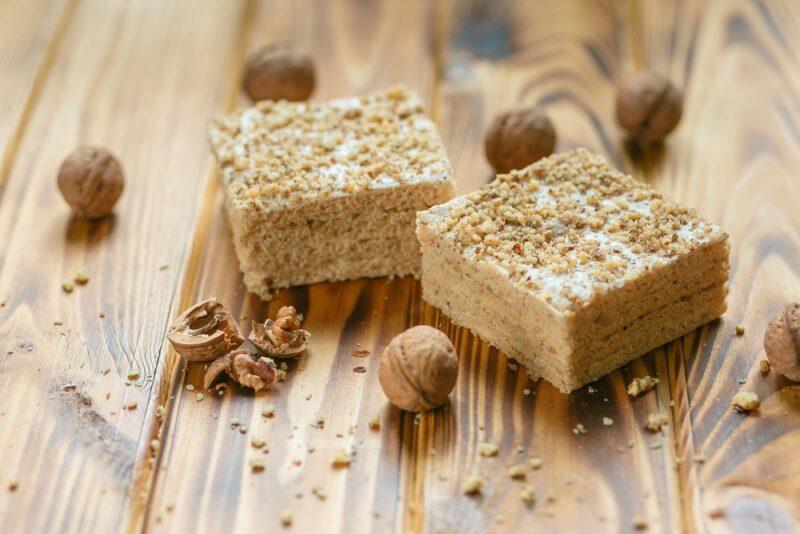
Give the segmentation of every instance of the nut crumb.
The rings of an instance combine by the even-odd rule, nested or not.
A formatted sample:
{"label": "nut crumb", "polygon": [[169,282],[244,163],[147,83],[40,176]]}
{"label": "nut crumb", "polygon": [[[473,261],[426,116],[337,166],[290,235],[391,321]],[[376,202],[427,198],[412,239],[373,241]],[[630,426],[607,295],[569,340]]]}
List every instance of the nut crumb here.
{"label": "nut crumb", "polygon": [[654,388],[659,383],[659,379],[647,375],[640,378],[634,378],[627,388],[628,396],[636,397]]}
{"label": "nut crumb", "polygon": [[151,440],[150,447],[154,454],[155,453],[160,449],[161,444],[160,440],[156,439],[152,439],[154,440]]}
{"label": "nut crumb", "polygon": [[70,280],[66,280],[66,279],[62,281],[62,288],[64,292],[69,293],[73,292],[74,288],[74,283]]}
{"label": "nut crumb", "polygon": [[667,425],[668,421],[668,415],[662,412],[654,412],[649,414],[648,415],[645,424],[645,428],[652,432],[659,432],[663,426]]}
{"label": "nut crumb", "polygon": [[88,283],[90,279],[88,274],[85,268],[80,268],[75,274],[73,278],[74,282],[80,285],[84,285]]}
{"label": "nut crumb", "polygon": [[493,457],[497,455],[498,449],[497,445],[493,443],[489,442],[481,442],[477,444],[478,451],[481,456],[488,457]]}
{"label": "nut crumb", "polygon": [[19,482],[17,479],[13,479],[8,482],[8,491],[13,492],[17,490],[19,486]]}
{"label": "nut crumb", "polygon": [[134,401],[126,403],[125,402],[122,406],[123,409],[128,410],[133,410],[137,408],[138,406],[138,402]]}
{"label": "nut crumb", "polygon": [[509,475],[512,479],[526,479],[526,466],[523,464],[517,464],[511,466],[508,471]]}
{"label": "nut crumb", "polygon": [[632,523],[635,529],[640,530],[647,529],[649,524],[646,518],[640,515],[636,515],[632,517]]}
{"label": "nut crumb", "polygon": [[187,384],[185,387],[187,391],[193,391],[195,390],[195,386],[192,384]]}
{"label": "nut crumb", "polygon": [[251,446],[257,449],[263,448],[266,444],[265,440],[261,438],[256,436],[252,436],[251,439]]}
{"label": "nut crumb", "polygon": [[322,487],[317,485],[312,488],[312,494],[319,498],[321,500],[325,500],[327,497],[327,492]]}
{"label": "nut crumb", "polygon": [[280,519],[283,526],[288,527],[292,525],[293,521],[293,513],[289,510],[284,510],[281,512]]}
{"label": "nut crumb", "polygon": [[543,460],[542,459],[537,457],[533,457],[528,460],[528,462],[531,468],[535,470],[541,468],[543,464]]}
{"label": "nut crumb", "polygon": [[472,474],[467,477],[463,486],[463,490],[464,494],[469,495],[476,495],[482,491],[483,483],[483,478],[476,474]]}
{"label": "nut crumb", "polygon": [[263,458],[252,458],[249,460],[249,464],[253,473],[256,473],[264,471],[265,465]]}
{"label": "nut crumb", "polygon": [[366,357],[370,355],[370,351],[368,349],[364,348],[356,348],[358,349],[354,349],[351,353],[351,356],[358,358],[361,358]]}
{"label": "nut crumb", "polygon": [[197,392],[195,396],[197,402],[201,402],[204,398],[204,394],[200,392]]}
{"label": "nut crumb", "polygon": [[738,336],[743,336],[745,333],[745,328],[742,326],[736,326],[735,329],[735,334]]}
{"label": "nut crumb", "polygon": [[349,466],[353,460],[353,455],[348,453],[344,450],[340,450],[335,453],[333,458],[332,465],[335,468],[344,468]]}
{"label": "nut crumb", "polygon": [[769,373],[771,369],[771,366],[769,360],[765,359],[761,359],[759,363],[760,371],[765,374]]}
{"label": "nut crumb", "polygon": [[264,417],[273,417],[275,413],[275,408],[274,404],[270,404],[268,405],[262,409],[261,415]]}
{"label": "nut crumb", "polygon": [[588,431],[585,427],[585,426],[580,423],[577,423],[575,427],[572,430],[573,434],[577,435],[586,434],[588,433]]}
{"label": "nut crumb", "polygon": [[381,420],[379,415],[375,415],[369,422],[369,427],[370,429],[375,431],[380,430],[381,426]]}
{"label": "nut crumb", "polygon": [[602,420],[604,426],[612,426],[613,424],[613,419],[608,417],[603,417]]}
{"label": "nut crumb", "polygon": [[530,485],[526,485],[520,493],[520,497],[524,502],[529,504],[534,502],[535,498],[534,488]]}
{"label": "nut crumb", "polygon": [[760,405],[760,401],[756,393],[740,391],[732,399],[732,404],[735,410],[740,412],[749,412],[758,409]]}
{"label": "nut crumb", "polygon": [[127,377],[130,380],[136,380],[140,378],[140,374],[138,371],[132,370],[128,372]]}

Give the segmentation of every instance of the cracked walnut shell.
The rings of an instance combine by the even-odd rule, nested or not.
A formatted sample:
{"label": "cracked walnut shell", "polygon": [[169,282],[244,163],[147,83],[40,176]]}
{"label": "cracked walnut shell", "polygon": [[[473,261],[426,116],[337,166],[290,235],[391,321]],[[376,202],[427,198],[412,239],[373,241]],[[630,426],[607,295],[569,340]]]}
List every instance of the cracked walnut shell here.
{"label": "cracked walnut shell", "polygon": [[406,411],[419,412],[439,407],[445,403],[456,382],[458,371],[458,357],[451,341],[444,333],[430,326],[420,325],[409,329],[395,337],[384,350],[381,357],[379,369],[379,380],[384,392],[392,404]]}
{"label": "cracked walnut shell", "polygon": [[57,179],[57,184],[62,195],[72,210],[77,216],[91,219],[104,217],[110,214],[122,193],[124,185],[124,175],[122,167],[118,159],[106,149],[89,146],[82,146],[69,155],[60,166]]}
{"label": "cracked walnut shell", "polygon": [[244,341],[235,320],[228,310],[213,297],[194,305],[182,313],[172,325],[167,336],[172,345],[178,353],[189,361],[209,361],[214,360],[226,354],[240,346]]}
{"label": "cracked walnut shell", "polygon": [[800,381],[800,303],[791,303],[784,310],[769,321],[764,337],[764,345],[770,367],[782,375],[794,381]]}
{"label": "cracked walnut shell", "polygon": [[288,358],[295,357],[306,349],[311,337],[309,332],[300,328],[301,324],[295,308],[291,306],[283,306],[278,312],[275,320],[267,319],[264,324],[252,321],[252,329],[249,339],[256,347],[270,356],[280,358]]}
{"label": "cracked walnut shell", "polygon": [[268,358],[263,357],[256,359],[248,349],[239,348],[213,361],[208,367],[204,376],[204,388],[209,389],[225,374],[241,385],[259,391],[271,385],[277,378],[277,369],[274,361]]}

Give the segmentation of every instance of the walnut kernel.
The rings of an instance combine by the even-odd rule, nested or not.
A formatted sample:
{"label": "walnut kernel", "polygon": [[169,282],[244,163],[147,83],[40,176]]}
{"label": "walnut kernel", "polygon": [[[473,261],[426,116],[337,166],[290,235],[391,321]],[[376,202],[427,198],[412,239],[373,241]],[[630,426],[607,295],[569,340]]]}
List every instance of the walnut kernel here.
{"label": "walnut kernel", "polygon": [[274,360],[262,357],[255,360],[249,349],[239,348],[215,360],[208,366],[204,378],[204,387],[209,390],[224,373],[241,385],[259,391],[271,385],[276,381],[277,371]]}
{"label": "walnut kernel", "polygon": [[90,146],[82,146],[69,155],[60,166],[57,181],[59,189],[63,197],[77,216],[87,218],[97,218],[109,215],[122,193],[124,185],[124,175],[122,167],[118,159],[106,149]]}
{"label": "walnut kernel", "polygon": [[300,101],[307,100],[313,91],[315,84],[315,72],[313,62],[308,54],[295,48],[287,42],[279,42],[262,47],[251,55],[247,62],[243,85],[245,91],[254,102],[265,100],[279,100]]}
{"label": "walnut kernel", "polygon": [[506,112],[496,117],[486,134],[484,146],[487,159],[494,169],[499,173],[507,173],[514,169],[521,169],[541,158],[552,154],[556,144],[556,133],[553,124],[544,112],[539,107],[529,107]]}
{"label": "walnut kernel", "polygon": [[285,306],[279,309],[275,320],[267,319],[264,324],[253,321],[251,333],[249,339],[256,347],[272,357],[283,358],[295,357],[306,349],[311,337],[309,332],[300,328],[301,323],[295,308],[291,306]]}
{"label": "walnut kernel", "polygon": [[764,343],[769,365],[767,369],[771,368],[792,381],[800,381],[800,303],[790,303],[784,310],[769,321],[764,337]]}
{"label": "walnut kernel", "polygon": [[419,412],[439,407],[445,403],[456,382],[458,371],[458,358],[452,343],[446,335],[433,327],[421,325],[409,329],[395,337],[383,351],[379,367],[379,381],[390,402],[401,409],[413,412]]}

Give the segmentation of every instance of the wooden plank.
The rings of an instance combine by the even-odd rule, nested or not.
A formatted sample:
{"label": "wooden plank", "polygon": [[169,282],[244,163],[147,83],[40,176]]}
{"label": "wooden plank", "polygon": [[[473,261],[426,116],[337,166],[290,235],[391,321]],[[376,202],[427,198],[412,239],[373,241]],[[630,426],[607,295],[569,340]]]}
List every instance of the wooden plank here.
{"label": "wooden plank", "polygon": [[[641,155],[641,166],[660,189],[695,206],[730,232],[732,248],[732,274],[727,312],[721,322],[705,330],[695,344],[687,341],[669,373],[672,388],[688,390],[688,404],[680,406],[678,453],[686,459],[679,470],[685,492],[684,508],[690,528],[700,531],[796,532],[800,527],[800,466],[786,455],[800,446],[800,389],[774,372],[764,376],[759,372],[759,360],[764,358],[762,339],[767,320],[789,301],[800,298],[800,220],[794,207],[800,198],[798,143],[800,81],[798,73],[800,13],[795,2],[675,2],[643,3],[639,5],[642,65],[665,72],[686,89],[686,105],[682,124],[664,150]],[[739,390],[754,391],[763,399],[759,412],[744,417],[731,411],[730,399]],[[745,327],[745,337],[734,336],[737,324]],[[705,464],[693,463],[691,458],[706,457]],[[666,19],[675,19],[678,23],[664,26]]]}
{"label": "wooden plank", "polygon": [[[241,319],[240,324],[248,332],[250,318],[262,321],[284,304],[293,304],[305,317],[305,326],[313,333],[312,347],[295,363],[290,363],[289,380],[255,396],[237,388],[221,397],[196,400],[204,370],[202,365],[188,365],[178,380],[146,525],[169,532],[271,529],[280,528],[279,514],[285,509],[294,512],[294,530],[321,532],[393,531],[403,521],[404,494],[398,493],[405,483],[401,465],[408,452],[401,449],[401,436],[413,419],[387,407],[377,381],[378,352],[395,335],[411,324],[420,301],[413,280],[366,280],[337,284],[322,284],[280,292],[269,306],[246,294],[231,245],[220,189],[207,190],[206,207],[196,232],[194,258],[189,265],[181,301],[183,307],[208,296],[217,296]],[[260,2],[248,32],[248,50],[278,39],[290,39],[310,48],[317,63],[319,87],[315,99],[363,93],[402,82],[428,98],[435,78],[431,45],[434,2],[419,0],[405,2],[313,1],[291,2]],[[357,457],[349,469],[333,470],[331,463],[336,450],[354,448]],[[248,462],[254,457],[265,459],[265,472],[252,474]],[[350,354],[357,344],[372,351],[370,358],[356,359]],[[259,451],[249,445],[251,435],[266,439],[267,447]],[[380,431],[369,430],[368,421],[378,414],[384,420]],[[230,425],[235,416],[248,427],[246,435]],[[274,403],[277,414],[271,418],[262,417],[261,410]],[[328,493],[325,501],[311,494],[316,485]],[[316,428],[316,419],[323,416],[324,428]],[[352,371],[357,366],[367,367],[365,374]]]}
{"label": "wooden plank", "polygon": [[58,46],[71,9],[71,3],[66,0],[52,1],[37,0],[22,2],[0,2],[0,117],[4,117],[0,124],[0,186],[4,182],[21,136],[48,70],[52,56]]}
{"label": "wooden plank", "polygon": [[[155,403],[150,401],[154,386],[161,378],[165,327],[173,311],[195,213],[209,170],[209,158],[202,134],[209,116],[221,109],[235,65],[231,61],[246,4],[230,2],[114,2],[87,0],[75,6],[35,103],[0,200],[0,302],[0,392],[5,400],[0,411],[0,478],[3,482],[0,504],[4,532],[77,531],[113,532],[123,529],[130,514],[136,460],[148,454]],[[113,218],[91,223],[72,219],[55,186],[55,173],[62,158],[81,142],[105,145],[119,155],[127,174],[126,190]],[[83,266],[89,271],[92,280],[69,295],[61,291],[61,281]],[[20,481],[16,491],[5,491],[10,479]],[[122,404],[136,402],[136,409],[122,410]],[[130,370],[141,375],[125,383]]]}
{"label": "wooden plank", "polygon": [[[451,411],[424,414],[419,431],[410,437],[418,452],[413,471],[418,473],[411,524],[431,532],[504,530],[583,531],[594,528],[610,531],[633,531],[633,515],[645,516],[652,531],[670,532],[680,528],[679,485],[674,468],[675,456],[672,431],[653,436],[642,428],[648,412],[669,410],[670,390],[663,383],[655,393],[631,402],[624,389],[632,377],[665,372],[665,350],[655,351],[592,385],[566,397],[544,382],[531,384],[523,372],[509,369],[507,360],[464,331],[445,326],[455,340],[462,360],[461,374]],[[614,81],[626,59],[620,37],[625,35],[627,14],[614,3],[596,2],[491,2],[477,1],[453,2],[446,33],[440,113],[449,153],[453,159],[462,192],[481,186],[491,176],[482,151],[483,133],[495,113],[520,103],[537,103],[546,107],[559,133],[558,151],[584,145],[607,155],[618,166],[631,169],[613,120]],[[533,457],[543,459],[542,469],[528,473],[526,482],[511,480],[507,468]],[[486,483],[482,497],[463,496],[461,486],[470,473],[480,474]],[[480,442],[491,442],[500,446],[496,458],[482,458],[477,449]],[[535,488],[536,504],[528,507],[519,495],[526,484]],[[583,435],[572,432],[580,422],[589,433]],[[436,312],[427,311],[429,322],[439,321]],[[611,426],[604,425],[603,416],[614,420]]]}

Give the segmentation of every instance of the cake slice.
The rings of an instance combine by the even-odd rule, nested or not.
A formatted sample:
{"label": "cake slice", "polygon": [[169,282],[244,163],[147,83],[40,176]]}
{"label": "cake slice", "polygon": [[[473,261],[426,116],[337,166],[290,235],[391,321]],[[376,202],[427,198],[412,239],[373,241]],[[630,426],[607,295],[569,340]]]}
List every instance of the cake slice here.
{"label": "cake slice", "polygon": [[532,375],[545,378],[563,392],[569,392],[608,373],[627,362],[721,315],[725,310],[726,284],[729,268],[727,235],[718,227],[703,220],[691,209],[663,199],[660,193],[609,166],[603,158],[582,149],[545,158],[524,169],[500,176],[482,189],[417,214],[417,233],[422,249],[422,297],[445,312],[456,324],[468,327],[487,342],[525,365]]}
{"label": "cake slice", "polygon": [[253,108],[239,110],[213,123],[209,138],[220,168],[235,247],[246,288],[268,301],[272,289],[317,282],[392,275],[419,275],[420,253],[415,234],[415,213],[452,198],[454,190],[450,166],[434,123],[425,115],[419,97],[401,87],[369,95],[318,103],[260,102]]}

